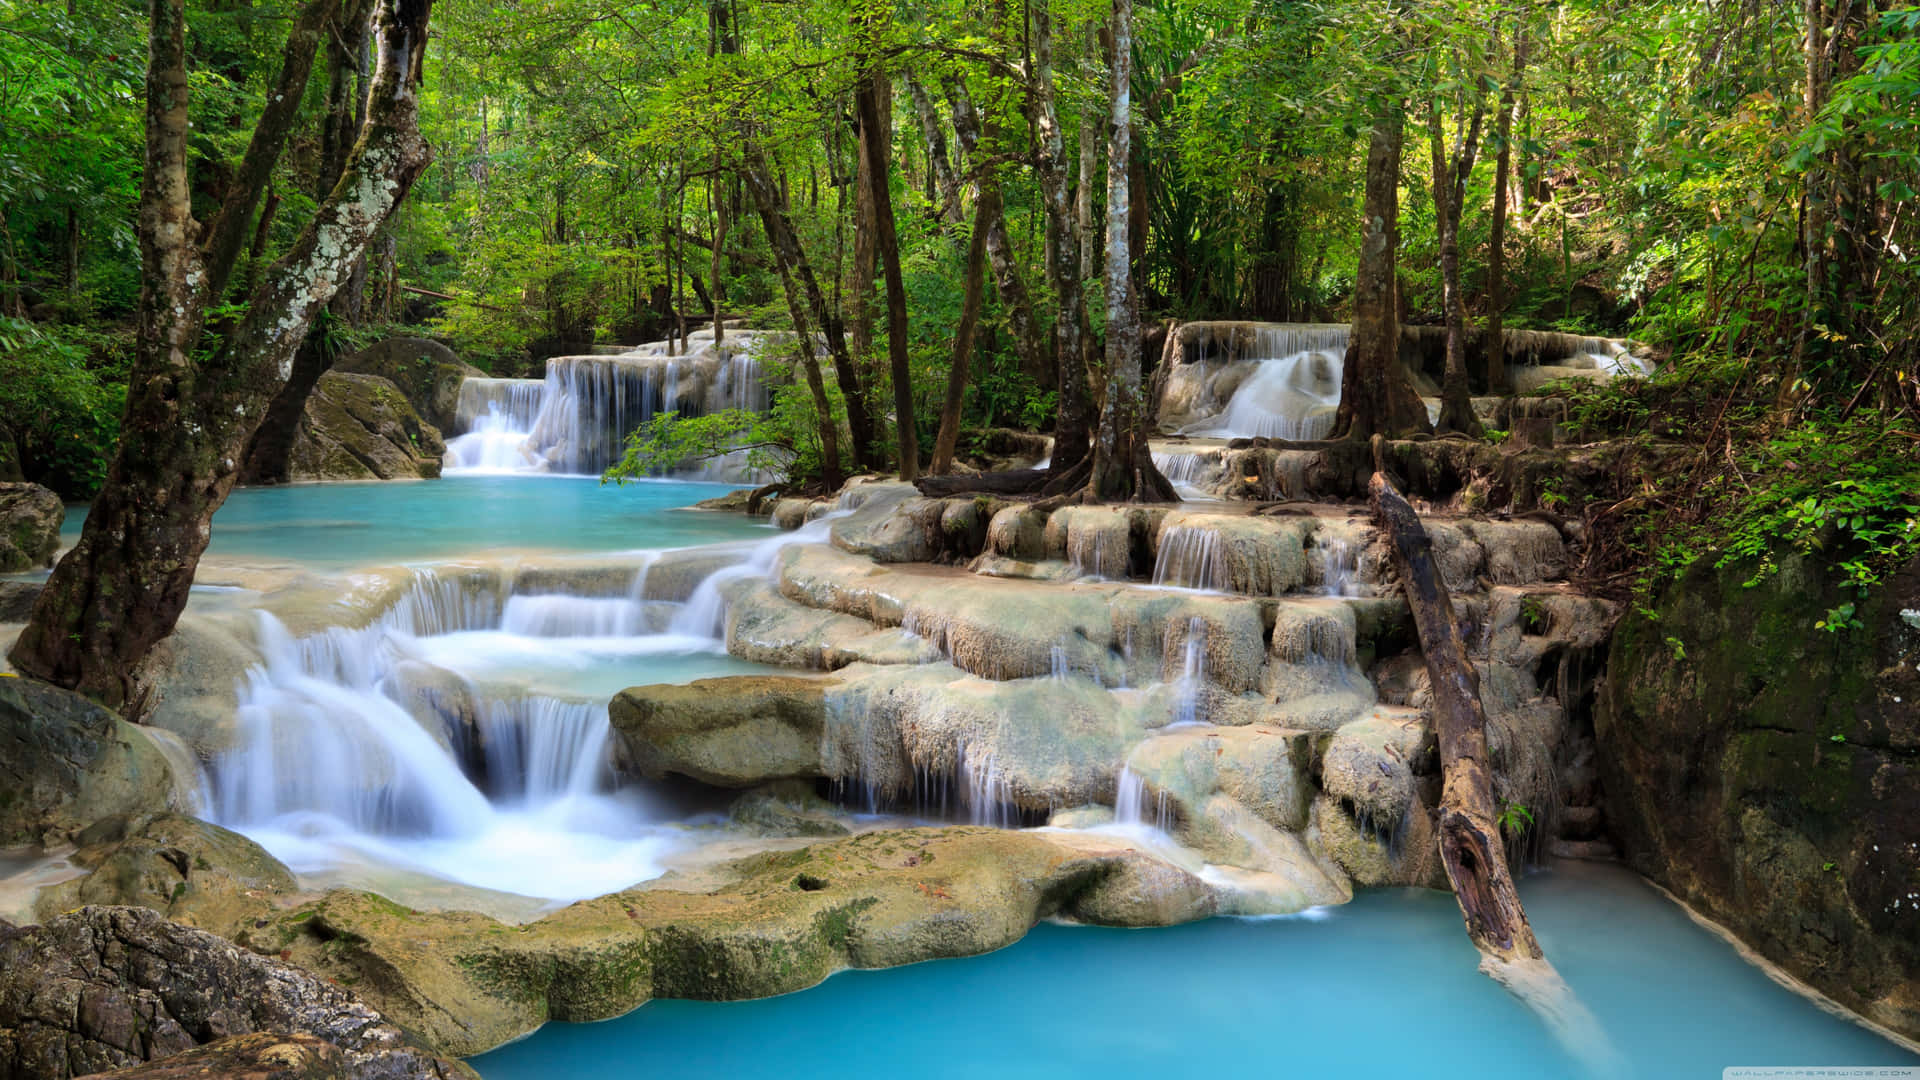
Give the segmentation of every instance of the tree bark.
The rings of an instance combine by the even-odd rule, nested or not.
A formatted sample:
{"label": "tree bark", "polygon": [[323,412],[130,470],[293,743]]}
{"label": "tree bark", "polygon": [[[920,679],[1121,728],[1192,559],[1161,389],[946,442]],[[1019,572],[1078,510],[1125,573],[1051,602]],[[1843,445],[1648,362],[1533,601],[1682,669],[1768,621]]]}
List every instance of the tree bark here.
{"label": "tree bark", "polygon": [[[322,152],[315,195],[323,200],[345,172],[355,136],[363,120],[354,78],[370,30],[373,11],[371,0],[345,0],[337,11],[335,32],[328,37],[329,80],[326,110],[321,118]],[[265,412],[249,446],[239,482],[245,484],[281,484],[290,479],[290,458],[308,398],[320,379],[333,365],[340,355],[331,332],[314,339],[311,329],[296,354],[288,379],[275,394]],[[357,320],[364,281],[365,253],[355,260],[355,270],[329,304],[328,313],[350,325]],[[326,330],[329,319],[318,319],[315,324]]]}
{"label": "tree bark", "polygon": [[946,83],[956,135],[967,158],[981,199],[992,195],[995,212],[987,224],[987,255],[1021,369],[1043,390],[1057,385],[1057,373],[1048,350],[1016,251],[1007,228],[997,168],[982,159],[982,122],[963,83],[953,78]]}
{"label": "tree bark", "polygon": [[1363,234],[1354,293],[1354,322],[1343,369],[1342,388],[1334,431],[1341,437],[1364,440],[1379,432],[1393,435],[1432,430],[1424,406],[1410,384],[1398,359],[1399,327],[1396,298],[1398,226],[1398,188],[1403,139],[1404,118],[1400,101],[1384,100],[1378,104],[1370,138],[1366,170]]}
{"label": "tree bark", "polygon": [[[146,704],[144,660],[176,624],[210,534],[210,521],[238,477],[239,459],[271,395],[283,381],[308,326],[431,156],[418,130],[418,97],[431,0],[378,0],[378,63],[366,122],[345,174],[286,255],[249,299],[246,313],[209,359],[198,359],[205,311],[220,299],[240,244],[257,192],[240,190],[223,209],[203,251],[193,250],[186,163],[188,119],[184,0],[151,0],[146,159],[139,222],[145,280],[122,441],[78,543],[54,570],[9,658],[27,675],[80,691],[135,716]],[[271,97],[247,153],[249,166],[277,157],[293,112]],[[305,81],[289,71],[309,68],[323,20],[301,41],[310,7],[295,21],[279,88],[297,101]]]}
{"label": "tree bark", "polygon": [[1472,407],[1470,381],[1465,358],[1465,306],[1461,285],[1458,235],[1466,185],[1475,157],[1484,115],[1484,99],[1476,105],[1470,125],[1455,153],[1449,158],[1437,96],[1428,100],[1427,121],[1431,156],[1433,191],[1443,288],[1443,304],[1446,333],[1446,356],[1438,430],[1480,435],[1482,427]]}
{"label": "tree bark", "polygon": [[1519,87],[1524,76],[1529,42],[1526,20],[1523,16],[1516,18],[1513,33],[1513,65],[1510,79],[1503,88],[1496,128],[1498,144],[1488,250],[1488,316],[1486,326],[1486,373],[1489,393],[1500,394],[1512,391],[1511,377],[1507,367],[1504,333],[1505,291],[1505,244],[1511,177],[1513,119]]}
{"label": "tree bark", "polygon": [[[830,489],[837,489],[844,478],[835,416],[816,357],[810,316],[821,321],[825,340],[838,368],[851,369],[845,343],[827,322],[827,304],[785,211],[762,152],[749,142],[743,152],[742,178],[757,208],[774,255],[797,338],[797,353],[817,415],[817,429],[821,444],[823,480]],[[841,387],[851,413],[855,398]]]}
{"label": "tree bark", "polygon": [[1142,388],[1141,339],[1131,271],[1131,202],[1132,111],[1131,104],[1132,0],[1113,0],[1111,82],[1111,134],[1108,146],[1106,209],[1106,310],[1105,387],[1088,490],[1091,500],[1114,501],[1140,498],[1161,501],[1177,501],[1170,486],[1151,461]]}
{"label": "tree bark", "polygon": [[[864,112],[859,103],[862,95],[873,92],[873,77],[870,72],[858,81],[855,88],[854,238],[850,290],[851,294],[849,332],[853,367],[840,373],[843,395],[847,398],[855,464],[858,469],[878,471],[883,457],[878,448],[877,424],[868,405],[878,408],[877,399],[870,401],[867,391],[875,375],[876,302],[874,286],[878,261],[877,222],[867,154]],[[857,408],[859,420],[853,418]]]}
{"label": "tree bark", "polygon": [[[1387,534],[1425,658],[1432,690],[1432,706],[1443,773],[1443,785],[1438,824],[1440,854],[1463,915],[1469,937],[1484,956],[1507,963],[1532,963],[1544,957],[1518,898],[1497,825],[1485,732],[1486,719],[1478,692],[1478,681],[1456,623],[1451,599],[1433,558],[1431,539],[1413,511],[1384,472],[1376,471],[1369,486],[1375,523]],[[1382,441],[1375,437],[1376,462],[1384,455]]]}
{"label": "tree bark", "polygon": [[963,217],[960,181],[954,170],[944,130],[930,96],[920,81],[909,73],[906,81],[923,137],[927,145],[931,175],[938,198],[936,217],[941,220],[957,224]]}
{"label": "tree bark", "polygon": [[1073,216],[1063,143],[1054,90],[1052,58],[1052,19],[1048,0],[1032,0],[1031,9],[1034,76],[1029,95],[1029,121],[1033,128],[1037,152],[1035,166],[1046,206],[1048,245],[1048,275],[1058,303],[1054,339],[1054,358],[1058,377],[1055,440],[1051,469],[1058,480],[1085,460],[1090,448],[1090,417],[1082,341],[1086,321],[1085,304],[1078,253],[1072,232]]}
{"label": "tree bark", "polygon": [[985,222],[999,213],[997,187],[990,195],[983,191],[976,200],[973,225],[967,252],[961,318],[954,335],[946,392],[930,472],[939,476],[951,472],[984,291],[986,234]]}
{"label": "tree bark", "polygon": [[890,189],[891,118],[881,114],[878,85],[885,77],[877,70],[856,88],[856,107],[860,115],[865,176],[872,209],[875,240],[885,283],[888,314],[888,348],[894,397],[899,475],[902,480],[911,481],[919,475],[919,451],[908,350],[906,303]]}

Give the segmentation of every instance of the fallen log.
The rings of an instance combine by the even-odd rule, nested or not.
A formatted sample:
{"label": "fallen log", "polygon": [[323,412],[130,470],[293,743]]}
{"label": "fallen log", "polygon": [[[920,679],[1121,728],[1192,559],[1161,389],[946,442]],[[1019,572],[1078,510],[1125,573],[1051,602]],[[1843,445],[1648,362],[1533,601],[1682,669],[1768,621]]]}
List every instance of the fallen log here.
{"label": "fallen log", "polygon": [[1431,539],[1412,508],[1383,471],[1375,471],[1369,488],[1375,522],[1388,537],[1426,661],[1444,781],[1438,823],[1440,853],[1473,943],[1488,958],[1510,963],[1541,960],[1543,955],[1517,895],[1499,831],[1493,802],[1484,710],[1479,695],[1478,680],[1456,623],[1449,592],[1433,559]]}

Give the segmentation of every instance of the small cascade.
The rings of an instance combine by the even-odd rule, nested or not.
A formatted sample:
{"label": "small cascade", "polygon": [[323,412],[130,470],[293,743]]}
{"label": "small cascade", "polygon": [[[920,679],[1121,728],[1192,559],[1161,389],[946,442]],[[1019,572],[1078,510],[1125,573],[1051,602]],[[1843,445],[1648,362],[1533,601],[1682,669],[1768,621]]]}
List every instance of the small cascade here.
{"label": "small cascade", "polygon": [[1186,428],[1187,433],[1226,438],[1259,437],[1297,441],[1323,440],[1331,431],[1339,403],[1342,363],[1340,355],[1320,350],[1287,354],[1265,360],[1238,386],[1222,414]]}
{"label": "small cascade", "polygon": [[506,601],[499,629],[510,635],[546,638],[597,638],[638,636],[644,629],[643,608],[633,597],[586,597],[567,594],[513,595]]}
{"label": "small cascade", "polygon": [[[457,473],[507,472],[598,475],[622,458],[630,433],[666,412],[696,417],[732,407],[764,412],[770,397],[757,353],[760,337],[745,331],[730,335],[726,344],[716,349],[708,332],[692,334],[691,352],[673,357],[657,344],[617,355],[562,356],[549,359],[544,380],[469,379],[462,383],[457,417],[461,430],[449,441],[446,468]],[[744,461],[702,464],[707,473],[733,471],[717,478],[731,480],[747,469]]]}
{"label": "small cascade", "polygon": [[1056,644],[1050,649],[1050,678],[1057,680],[1064,680],[1072,676],[1072,672],[1068,652],[1064,645]]}
{"label": "small cascade", "polygon": [[[644,596],[649,559],[614,596],[518,591],[498,573],[455,568],[419,571],[385,611],[360,628],[334,627],[298,638],[269,613],[257,613],[261,662],[246,673],[239,688],[238,737],[209,769],[213,819],[256,839],[298,872],[321,871],[363,859],[412,867],[467,884],[559,900],[598,895],[658,875],[661,855],[682,841],[651,826],[643,791],[617,784],[609,762],[611,731],[605,701],[493,690],[488,681],[535,664],[585,666],[600,658],[713,651],[716,642],[648,632]],[[747,571],[764,573],[773,563],[769,544],[747,553]],[[496,858],[503,851],[541,858],[542,874],[528,878],[524,860]],[[782,543],[823,536],[824,523],[812,533],[781,536]]]}
{"label": "small cascade", "polygon": [[1356,582],[1358,571],[1358,553],[1353,543],[1346,537],[1321,534],[1312,552],[1320,573],[1323,593],[1332,596],[1359,596]]}
{"label": "small cascade", "polygon": [[673,616],[668,627],[668,633],[724,641],[727,635],[728,600],[725,591],[732,583],[771,576],[780,550],[795,544],[826,542],[832,522],[852,511],[837,510],[822,515],[791,532],[779,534],[753,546],[742,562],[718,570],[701,581],[683,606]]}
{"label": "small cascade", "polygon": [[[1201,696],[1204,686],[1207,626],[1198,615],[1189,620],[1182,649],[1183,661],[1182,673],[1176,684],[1176,705],[1170,727],[1201,725],[1208,722]],[[1174,651],[1171,632],[1164,652],[1170,657]]]}
{"label": "small cascade", "polygon": [[512,700],[483,702],[476,710],[475,724],[483,749],[490,796],[498,802],[537,805],[571,795],[589,795],[612,783],[607,761],[610,732],[606,706],[542,696],[531,696]]}
{"label": "small cascade", "polygon": [[1153,584],[1215,591],[1226,591],[1230,583],[1221,535],[1215,530],[1202,527],[1171,524],[1162,529],[1152,580]]}
{"label": "small cascade", "polygon": [[969,824],[999,828],[1017,828],[1020,824],[1020,810],[1013,802],[1010,783],[998,765],[993,754],[971,754],[962,746],[956,771],[960,784],[961,801],[969,808]]}
{"label": "small cascade", "polygon": [[1225,467],[1224,456],[1218,449],[1183,450],[1155,452],[1151,456],[1156,467],[1184,498],[1209,498],[1207,488],[1220,480]]}
{"label": "small cascade", "polygon": [[1173,819],[1171,801],[1164,790],[1153,794],[1150,801],[1145,781],[1129,767],[1122,767],[1116,782],[1115,823],[1125,826],[1148,827],[1164,832],[1172,831]]}

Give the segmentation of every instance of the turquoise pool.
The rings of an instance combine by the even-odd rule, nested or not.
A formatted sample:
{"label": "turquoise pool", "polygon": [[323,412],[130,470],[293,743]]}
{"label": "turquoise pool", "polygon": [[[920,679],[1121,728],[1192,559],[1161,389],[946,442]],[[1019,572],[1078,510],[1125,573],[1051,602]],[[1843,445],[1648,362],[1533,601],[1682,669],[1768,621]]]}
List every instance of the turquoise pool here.
{"label": "turquoise pool", "polygon": [[[237,489],[214,518],[209,557],[263,558],[324,568],[429,560],[516,549],[582,552],[675,547],[765,537],[770,528],[737,515],[687,509],[692,503],[734,490],[729,485],[675,481],[638,481],[621,486],[604,485],[589,477],[503,476],[453,476],[431,481],[296,485]],[[62,532],[64,545],[79,537],[85,508],[71,506]]]}
{"label": "turquoise pool", "polygon": [[[472,1060],[486,1080],[541,1080],[808,1077],[1019,1078],[1252,1077],[1563,1080],[1588,1074],[1524,1006],[1479,972],[1451,896],[1426,890],[1365,892],[1347,906],[1292,919],[1208,921],[1169,929],[1133,931],[1042,925],[1017,945],[987,956],[836,976],[816,988],[779,998],[733,1003],[655,1001],[619,1020],[590,1025],[550,1024],[532,1037]],[[1629,1077],[1718,1079],[1729,1065],[1920,1065],[1920,1060],[1868,1030],[1826,1013],[1780,986],[1630,873],[1617,867],[1569,864],[1526,880],[1523,897],[1547,953],[1608,1033]]]}

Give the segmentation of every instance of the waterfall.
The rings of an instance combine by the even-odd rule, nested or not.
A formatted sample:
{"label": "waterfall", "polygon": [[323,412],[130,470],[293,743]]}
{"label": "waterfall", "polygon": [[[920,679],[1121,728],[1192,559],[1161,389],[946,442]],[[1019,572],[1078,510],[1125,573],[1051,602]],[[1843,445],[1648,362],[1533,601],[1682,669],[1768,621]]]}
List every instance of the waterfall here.
{"label": "waterfall", "polygon": [[[1207,723],[1201,694],[1204,684],[1207,626],[1201,617],[1193,616],[1188,621],[1183,649],[1183,672],[1176,684],[1176,701],[1173,718],[1169,726],[1189,726]],[[1169,657],[1174,653],[1170,639],[1164,651]]]}
{"label": "waterfall", "polygon": [[1342,357],[1329,351],[1304,351],[1264,359],[1236,389],[1222,414],[1188,427],[1188,433],[1227,438],[1260,437],[1299,441],[1324,439],[1331,431],[1339,403]]}
{"label": "waterfall", "polygon": [[1153,453],[1151,457],[1156,467],[1184,498],[1205,498],[1209,496],[1203,485],[1219,481],[1225,465],[1223,453],[1216,449],[1174,450]]}
{"label": "waterfall", "polygon": [[1320,570],[1323,592],[1332,596],[1357,596],[1356,580],[1358,569],[1358,554],[1352,542],[1345,537],[1331,536],[1321,533],[1312,552]]}
{"label": "waterfall", "polygon": [[780,551],[793,544],[826,542],[833,521],[846,515],[852,511],[837,510],[826,513],[789,533],[782,533],[754,545],[742,562],[719,569],[700,582],[683,606],[673,616],[668,627],[669,633],[724,641],[727,635],[728,600],[724,590],[731,583],[771,576]]}
{"label": "waterfall", "polygon": [[962,801],[969,807],[969,824],[1002,828],[1017,828],[1019,824],[1019,809],[1013,802],[1010,784],[992,754],[970,754],[962,745],[956,770],[962,787]]}
{"label": "waterfall", "polygon": [[1152,817],[1148,816],[1148,793],[1144,780],[1129,767],[1123,766],[1116,781],[1115,821],[1118,825],[1150,827],[1166,833],[1172,828],[1172,811],[1169,797],[1164,790],[1153,794]]}
{"label": "waterfall", "polygon": [[[673,413],[694,417],[733,407],[763,412],[770,398],[758,356],[759,338],[745,332],[730,336],[727,344],[716,349],[709,333],[693,335],[694,350],[683,356],[668,356],[658,347],[642,346],[626,354],[552,357],[542,381],[472,378],[462,382],[457,418],[461,430],[449,441],[446,468],[453,473],[511,472],[598,475],[623,457],[628,435],[660,414]],[[731,480],[746,470],[744,461],[730,465],[707,463],[703,470]]]}
{"label": "waterfall", "polygon": [[1217,591],[1226,591],[1230,583],[1221,535],[1215,530],[1198,526],[1168,525],[1162,530],[1152,580],[1153,584]]}
{"label": "waterfall", "polygon": [[[696,588],[697,598],[717,598],[719,613],[700,616],[708,632],[692,636],[649,632],[644,588],[650,559],[612,596],[519,591],[499,574],[461,569],[419,570],[390,607],[361,628],[333,627],[298,638],[270,613],[256,613],[261,660],[240,679],[237,740],[210,767],[212,814],[219,823],[252,836],[298,872],[322,871],[369,859],[487,888],[562,901],[603,894],[662,873],[661,855],[684,842],[646,807],[646,791],[617,783],[610,766],[611,732],[605,700],[497,688],[522,682],[527,667],[586,666],[598,659],[720,651],[710,627],[725,620],[716,580],[767,573],[780,546],[824,538],[827,521],[744,552],[746,562],[718,570]],[[541,873],[531,878],[510,851],[540,859]]]}

